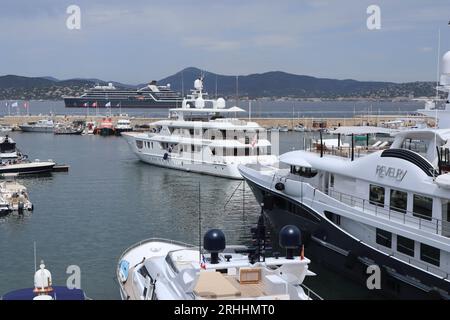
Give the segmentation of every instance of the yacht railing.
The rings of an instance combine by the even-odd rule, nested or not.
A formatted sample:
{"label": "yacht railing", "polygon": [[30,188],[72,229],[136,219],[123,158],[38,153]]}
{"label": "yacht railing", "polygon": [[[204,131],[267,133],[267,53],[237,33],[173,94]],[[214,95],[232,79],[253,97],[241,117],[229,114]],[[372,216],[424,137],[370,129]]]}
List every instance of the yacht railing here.
{"label": "yacht railing", "polygon": [[[329,196],[341,202],[356,208],[362,209],[363,212],[382,217],[391,221],[403,223],[405,225],[413,225],[419,229],[448,237],[450,237],[450,223],[437,218],[425,216],[418,213],[391,206],[387,206],[387,208],[383,205],[370,200],[360,198],[353,195],[346,194],[329,188],[328,192],[324,192]],[[320,191],[324,191],[319,189]]]}
{"label": "yacht railing", "polygon": [[324,299],[311,289],[305,285],[303,284],[299,285],[302,287],[305,292],[306,295],[313,300],[324,300]]}

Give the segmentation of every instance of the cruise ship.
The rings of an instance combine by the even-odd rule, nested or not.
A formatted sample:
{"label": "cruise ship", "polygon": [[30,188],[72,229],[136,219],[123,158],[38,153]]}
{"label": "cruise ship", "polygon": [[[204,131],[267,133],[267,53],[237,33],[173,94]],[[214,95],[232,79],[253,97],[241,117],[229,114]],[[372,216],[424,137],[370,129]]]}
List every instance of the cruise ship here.
{"label": "cruise ship", "polygon": [[237,107],[226,108],[226,103],[223,98],[213,99],[207,99],[207,93],[203,92],[203,82],[200,78],[194,82],[194,88],[179,108],[170,109],[169,119],[157,121],[151,124],[153,132],[142,133],[126,132],[121,135],[127,140],[132,151],[144,162],[155,165],[181,170],[237,179],[242,179],[237,167],[241,164],[248,163],[264,163],[269,164],[277,161],[276,155],[272,155],[271,144],[267,138],[267,131],[256,122],[246,121],[236,118],[237,113],[245,111]]}
{"label": "cruise ship", "polygon": [[96,85],[80,96],[76,97],[64,96],[65,107],[86,108],[175,108],[181,106],[182,101],[182,97],[179,93],[174,91],[170,88],[170,84],[163,86],[157,85],[156,81],[152,81],[150,84],[137,90],[131,89],[118,89],[111,83],[105,86]]}

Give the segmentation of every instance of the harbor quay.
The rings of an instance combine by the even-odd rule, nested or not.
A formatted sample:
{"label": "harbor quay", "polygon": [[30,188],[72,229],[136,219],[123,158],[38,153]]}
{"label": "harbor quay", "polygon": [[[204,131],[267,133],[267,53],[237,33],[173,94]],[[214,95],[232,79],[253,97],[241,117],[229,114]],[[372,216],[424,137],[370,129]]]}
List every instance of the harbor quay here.
{"label": "harbor quay", "polygon": [[[287,118],[255,118],[241,117],[242,120],[250,120],[258,123],[263,127],[267,128],[284,126],[291,130],[297,125],[301,124],[307,129],[311,130],[323,128],[332,128],[342,126],[381,126],[401,118],[405,125],[414,125],[416,121],[425,121],[430,127],[434,127],[436,120],[432,117],[426,117],[418,115],[404,116],[406,115],[356,115],[352,117],[317,117]],[[18,125],[29,122],[35,122],[41,119],[46,119],[51,118],[56,122],[89,121],[94,121],[99,122],[106,117],[111,118],[114,125],[120,119],[125,117],[122,115],[114,115],[110,116],[100,115],[44,115],[40,115],[11,115],[0,117],[0,124],[11,126],[19,130]],[[126,117],[130,120],[132,127],[137,127],[149,124],[166,118],[142,117]]]}

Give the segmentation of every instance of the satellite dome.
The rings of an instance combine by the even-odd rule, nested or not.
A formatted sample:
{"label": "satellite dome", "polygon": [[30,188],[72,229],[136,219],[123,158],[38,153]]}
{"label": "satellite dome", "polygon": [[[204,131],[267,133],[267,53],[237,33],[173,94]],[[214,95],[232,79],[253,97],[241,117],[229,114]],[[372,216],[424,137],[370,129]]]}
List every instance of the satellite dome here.
{"label": "satellite dome", "polygon": [[443,56],[442,60],[442,64],[440,80],[440,85],[445,86],[446,86],[450,85],[450,51],[447,51]]}
{"label": "satellite dome", "polygon": [[219,229],[210,229],[204,236],[203,242],[204,244],[204,249],[210,252],[211,254],[211,263],[216,265],[219,261],[218,257],[218,253],[224,250],[226,246],[226,242],[224,233]]}
{"label": "satellite dome", "polygon": [[197,90],[202,90],[203,86],[203,83],[201,79],[196,79],[194,83],[194,88]]}
{"label": "satellite dome", "polygon": [[195,100],[195,107],[200,109],[204,108],[205,104],[205,101],[204,100],[201,96],[199,97]]}
{"label": "satellite dome", "polygon": [[171,86],[171,84],[169,83],[166,85],[169,89]]}
{"label": "satellite dome", "polygon": [[216,102],[216,108],[220,109],[224,109],[226,106],[226,104],[225,99],[221,98],[218,98]]}

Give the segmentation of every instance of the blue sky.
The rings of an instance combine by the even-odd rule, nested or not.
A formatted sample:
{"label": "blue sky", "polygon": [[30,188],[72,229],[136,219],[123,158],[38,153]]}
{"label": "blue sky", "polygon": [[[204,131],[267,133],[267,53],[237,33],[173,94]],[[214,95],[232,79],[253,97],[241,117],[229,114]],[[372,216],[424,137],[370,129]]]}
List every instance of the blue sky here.
{"label": "blue sky", "polygon": [[[136,84],[162,78],[189,66],[195,66],[209,71],[228,75],[258,73],[275,70],[329,78],[403,82],[436,79],[437,47],[437,30],[441,27],[441,55],[450,49],[450,1],[402,0],[343,0],[339,1],[313,0],[280,1],[250,0],[206,0],[163,0],[110,1],[60,0],[8,1],[0,0],[0,74],[15,74],[29,76],[52,76],[62,79],[78,77],[90,77]],[[81,30],[69,30],[66,26],[66,7],[76,3],[81,9]],[[381,7],[381,30],[368,30],[366,26],[367,16],[366,9],[371,3]]]}

